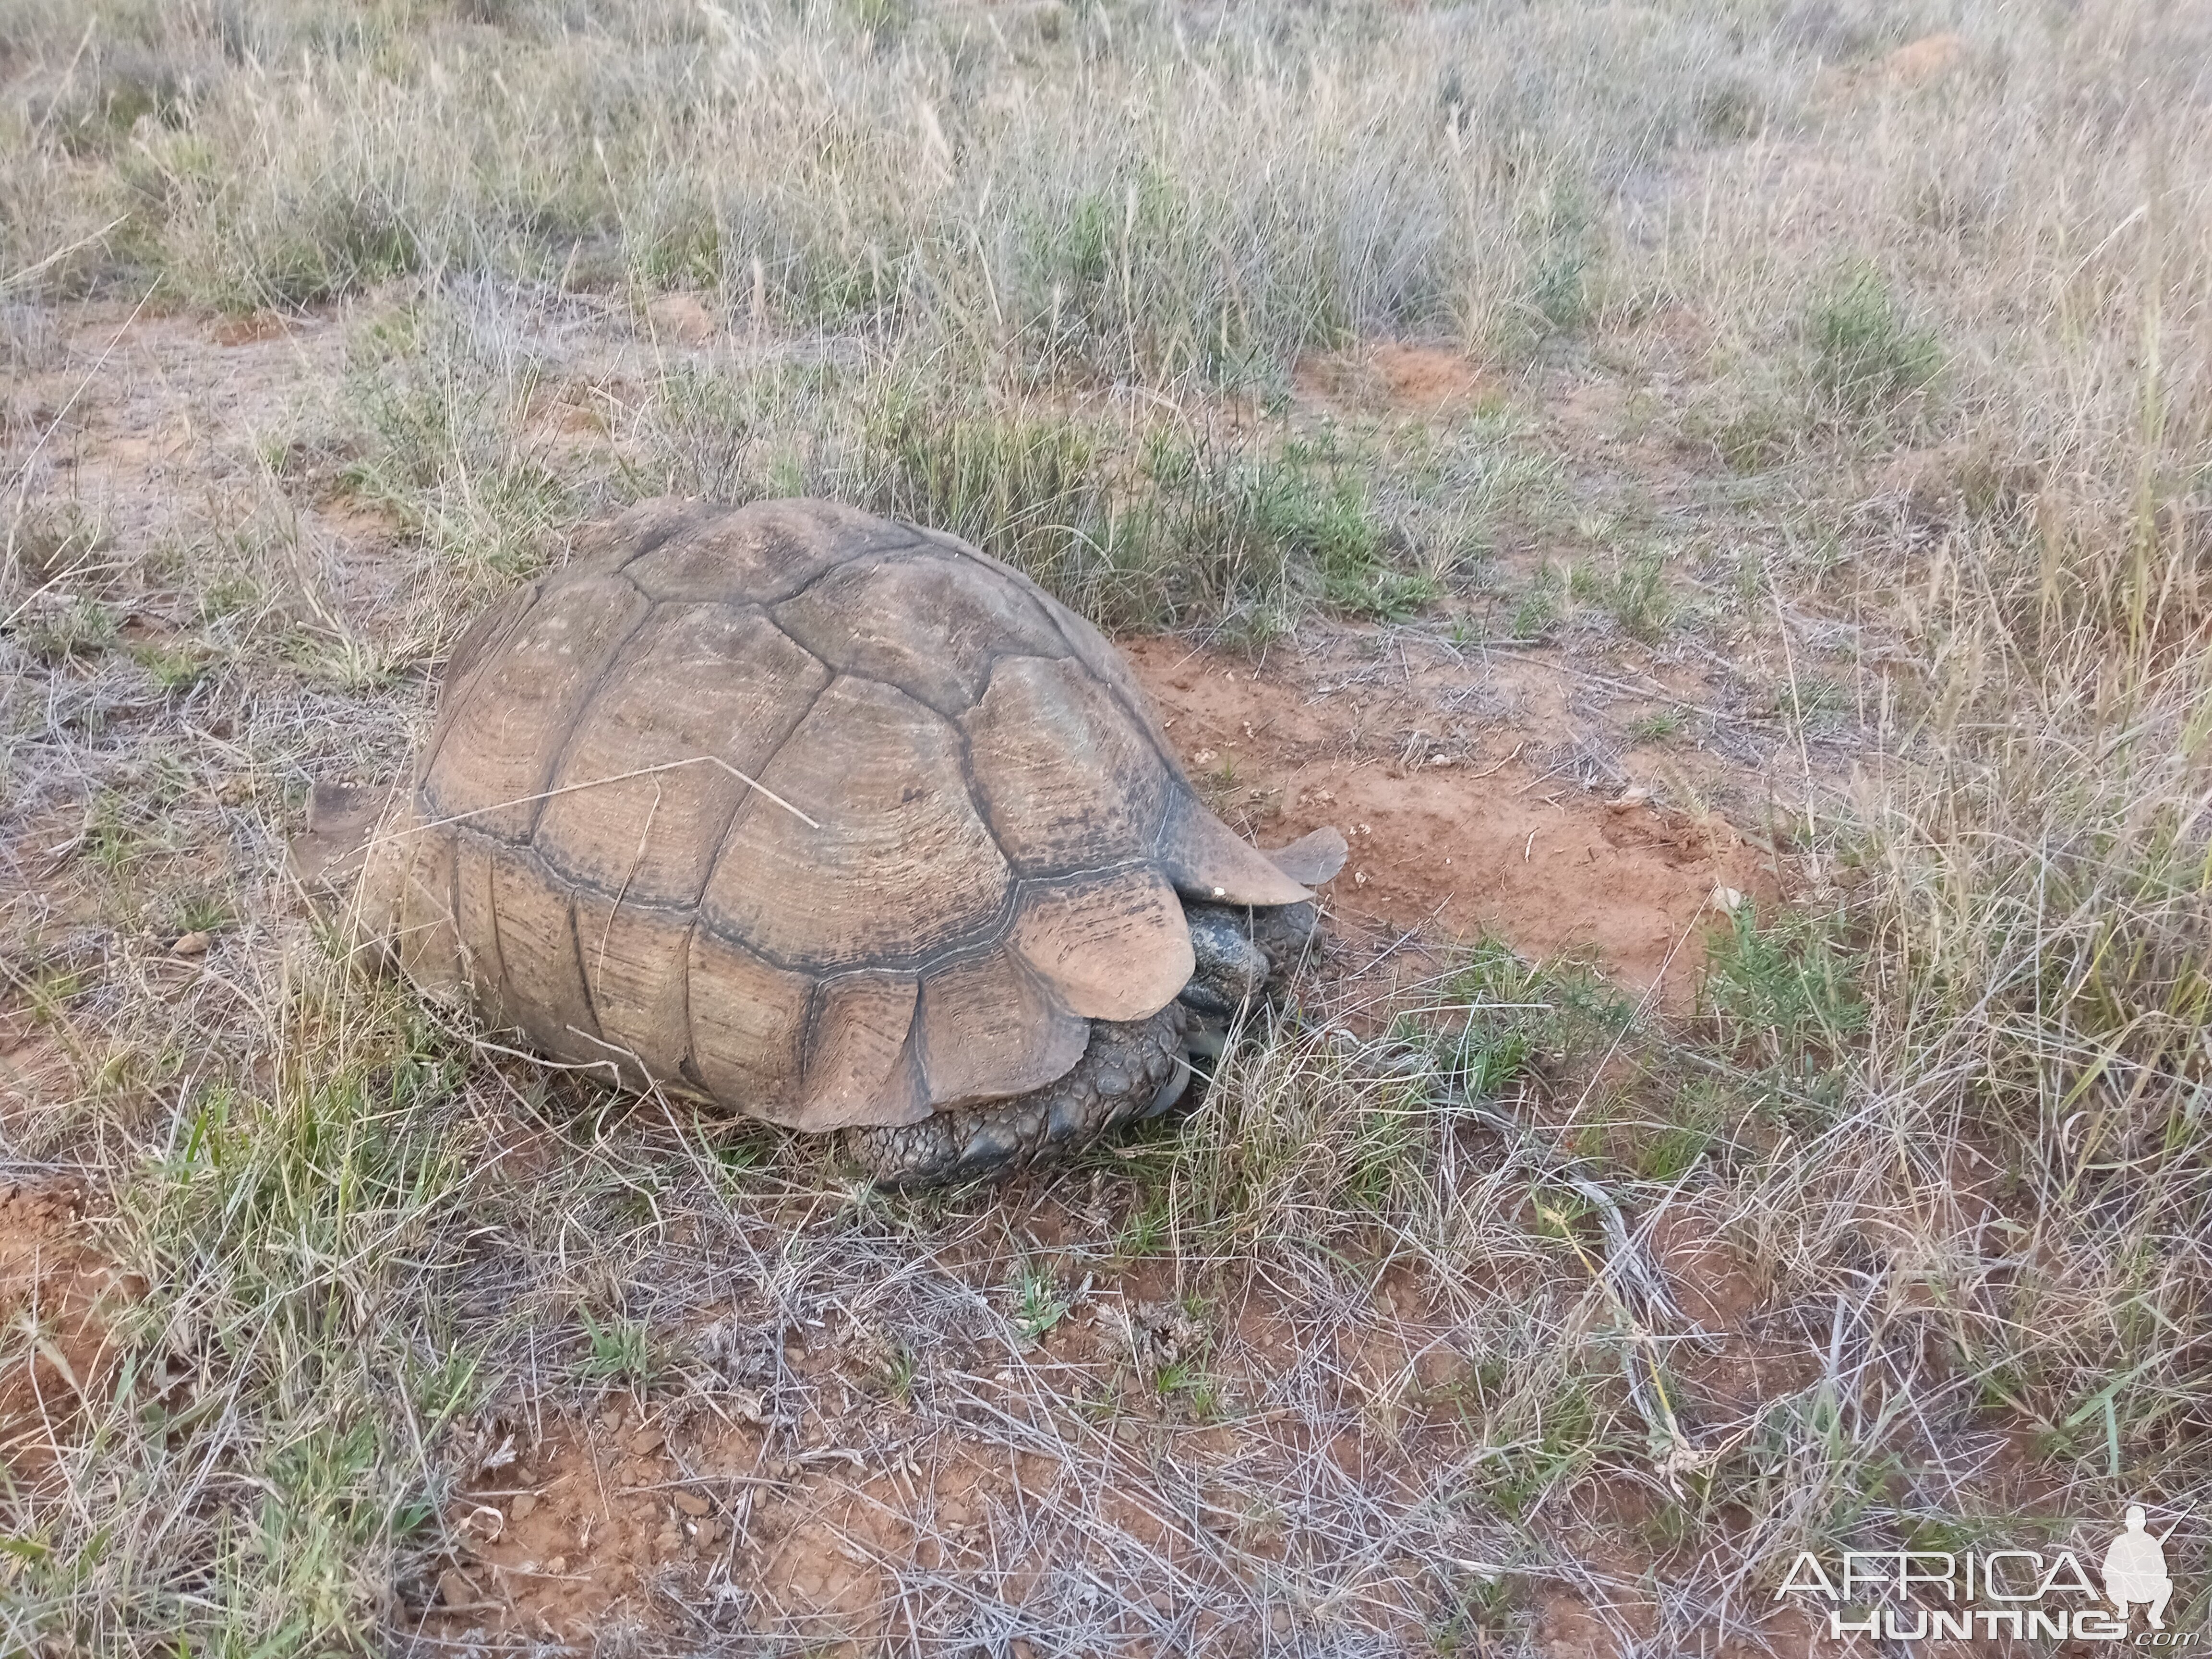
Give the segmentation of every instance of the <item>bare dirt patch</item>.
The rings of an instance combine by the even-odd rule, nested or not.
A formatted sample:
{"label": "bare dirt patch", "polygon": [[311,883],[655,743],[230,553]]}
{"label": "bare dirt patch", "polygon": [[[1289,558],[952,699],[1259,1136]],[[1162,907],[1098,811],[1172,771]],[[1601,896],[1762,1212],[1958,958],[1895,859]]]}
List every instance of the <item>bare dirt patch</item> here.
{"label": "bare dirt patch", "polygon": [[1307,649],[1275,651],[1257,665],[1167,638],[1123,642],[1185,763],[1231,817],[1269,842],[1329,823],[1347,835],[1352,855],[1328,892],[1333,914],[1352,938],[1441,946],[1493,933],[1536,957],[1591,947],[1623,983],[1679,1006],[1692,994],[1706,928],[1729,892],[1770,895],[1777,885],[1771,866],[1718,811],[1671,804],[1627,778],[1587,788],[1544,739],[1557,733],[1565,690],[1556,674],[1507,659],[1422,651],[1423,665],[1364,654],[1381,636],[1314,629]]}
{"label": "bare dirt patch", "polygon": [[1465,410],[1496,398],[1496,386],[1477,362],[1450,348],[1379,338],[1349,349],[1311,356],[1301,362],[1294,374],[1295,387],[1307,401],[1431,416]]}
{"label": "bare dirt patch", "polygon": [[45,1467],[59,1452],[69,1426],[110,1374],[119,1354],[107,1326],[114,1299],[130,1288],[85,1238],[83,1192],[68,1182],[0,1183],[0,1463],[30,1471]]}
{"label": "bare dirt patch", "polygon": [[1962,36],[1954,32],[1943,32],[1923,37],[1890,52],[1880,63],[1881,76],[1890,81],[1912,86],[1925,84],[1953,70],[1964,57],[1967,46]]}
{"label": "bare dirt patch", "polygon": [[[886,1384],[882,1341],[863,1322],[831,1317],[823,1331],[777,1335],[763,1386],[613,1395],[591,1406],[500,1425],[476,1458],[477,1472],[444,1513],[447,1550],[403,1592],[416,1629],[438,1640],[592,1642],[624,1626],[684,1641],[768,1630],[859,1647],[903,1636],[902,1618],[940,1631],[984,1600],[1007,1609],[1065,1598],[1108,1562],[1117,1566],[1112,1596],[1097,1602],[1097,1631],[1121,1643],[1214,1638],[1231,1653],[1257,1650],[1206,1605],[1254,1564],[1288,1564],[1323,1540],[1255,1495],[1295,1476],[1336,1499],[1356,1491],[1414,1504],[1478,1433],[1458,1395],[1465,1362],[1417,1307],[1374,1320],[1255,1290],[1233,1311],[1162,1299],[1165,1264],[1148,1263],[1083,1297],[1042,1340],[1011,1350],[994,1340]],[[1449,1520],[1408,1531],[1405,1559],[1376,1565],[1364,1613],[1411,1641],[1433,1625],[1453,1547]],[[756,1332],[734,1311],[691,1334],[693,1363],[748,1346]],[[1285,1591],[1268,1616],[1285,1636],[1317,1615]],[[1164,1378],[1204,1376],[1203,1398]]]}

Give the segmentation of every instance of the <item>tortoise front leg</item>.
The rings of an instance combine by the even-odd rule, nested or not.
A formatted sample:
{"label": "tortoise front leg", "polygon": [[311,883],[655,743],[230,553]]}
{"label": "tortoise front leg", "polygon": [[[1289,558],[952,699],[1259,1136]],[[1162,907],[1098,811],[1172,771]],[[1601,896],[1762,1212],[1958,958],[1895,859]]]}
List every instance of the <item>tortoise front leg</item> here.
{"label": "tortoise front leg", "polygon": [[943,1111],[913,1125],[858,1127],[846,1131],[846,1148],[879,1185],[908,1188],[1002,1176],[1080,1148],[1115,1123],[1147,1115],[1174,1103],[1189,1078],[1185,1041],[1186,1010],[1172,1001],[1157,1014],[1137,1023],[1093,1022],[1086,1053],[1071,1071],[1043,1089],[988,1104]]}

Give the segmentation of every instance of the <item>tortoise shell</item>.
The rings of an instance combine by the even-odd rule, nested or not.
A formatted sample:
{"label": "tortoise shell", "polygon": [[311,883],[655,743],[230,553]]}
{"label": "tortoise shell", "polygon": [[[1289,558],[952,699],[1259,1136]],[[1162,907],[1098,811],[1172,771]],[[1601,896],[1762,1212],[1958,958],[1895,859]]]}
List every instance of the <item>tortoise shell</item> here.
{"label": "tortoise shell", "polygon": [[1180,896],[1236,904],[1291,904],[1310,895],[1199,800],[1122,659],[1098,632],[1017,572],[954,538],[819,501],[769,501],[737,508],[667,499],[643,503],[587,537],[580,556],[479,618],[448,663],[434,732],[369,852],[362,917],[420,984],[471,997],[488,1018],[557,1058],[702,1093],[750,1114],[805,1130],[917,1121],[932,1112],[1023,1093],[1063,1076],[1085,1053],[1090,1021],[1143,1019],[1177,996],[1194,966]]}

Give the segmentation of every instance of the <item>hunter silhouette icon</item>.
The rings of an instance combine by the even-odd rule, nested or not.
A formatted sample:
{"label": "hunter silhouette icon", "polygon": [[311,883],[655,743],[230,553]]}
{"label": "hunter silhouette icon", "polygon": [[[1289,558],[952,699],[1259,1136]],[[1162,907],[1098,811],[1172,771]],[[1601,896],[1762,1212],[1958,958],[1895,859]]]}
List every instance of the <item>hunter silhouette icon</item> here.
{"label": "hunter silhouette icon", "polygon": [[2148,1626],[2154,1629],[2164,1629],[2163,1613],[2174,1589],[2167,1572],[2161,1543],[2172,1532],[2154,1536],[2147,1532],[2145,1510],[2133,1504],[2125,1511],[2125,1530],[2111,1542],[2104,1557],[2102,1572],[2106,1595],[2124,1621],[2130,1616],[2131,1603],[2147,1604]]}

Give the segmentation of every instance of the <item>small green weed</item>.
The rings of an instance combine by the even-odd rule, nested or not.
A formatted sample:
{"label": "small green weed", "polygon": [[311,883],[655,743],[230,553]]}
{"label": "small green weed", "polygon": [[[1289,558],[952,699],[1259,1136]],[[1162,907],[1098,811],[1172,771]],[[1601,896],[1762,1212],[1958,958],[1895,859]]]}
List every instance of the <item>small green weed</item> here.
{"label": "small green weed", "polygon": [[1723,1118],[1726,1102],[1711,1087],[1695,1086],[1685,1089],[1665,1105],[1659,1125],[1646,1127],[1636,1138],[1628,1161],[1640,1178],[1660,1182],[1671,1182],[1698,1164],[1716,1146]]}
{"label": "small green weed", "polygon": [[1195,1358],[1181,1358],[1161,1364],[1153,1374],[1152,1385],[1155,1393],[1163,1401],[1177,1406],[1198,1423],[1217,1421],[1224,1413],[1224,1401],[1219,1381],[1206,1371]]}
{"label": "small green weed", "polygon": [[1761,928],[1747,901],[1709,941],[1704,999],[1724,1039],[1772,1061],[1809,1054],[1833,1054],[1844,1038],[1864,1029],[1868,1011],[1856,983],[1857,957],[1844,942],[1844,920],[1839,914],[1814,915],[1786,911]]}
{"label": "small green weed", "polygon": [[1655,642],[1665,631],[1674,614],[1675,605],[1666,582],[1664,557],[1656,550],[1647,550],[1623,556],[1601,585],[1599,599],[1620,628],[1632,638],[1646,643]]}
{"label": "small green weed", "polygon": [[219,894],[200,893],[187,896],[179,905],[176,911],[177,930],[180,933],[214,933],[229,925],[234,918],[234,912],[228,903]]}
{"label": "small green weed", "polygon": [[1504,1575],[1469,1572],[1463,1570],[1450,1571],[1440,1598],[1444,1610],[1431,1620],[1426,1635],[1430,1652],[1453,1659],[1466,1654],[1483,1659],[1502,1649],[1501,1638],[1508,1636],[1519,1615],[1516,1592]]}
{"label": "small green weed", "polygon": [[1056,1279],[1046,1269],[1025,1261],[1018,1266],[1011,1287],[1013,1305],[1010,1318],[1025,1344],[1034,1346],[1058,1325],[1073,1309],[1073,1300],[1063,1293]]}
{"label": "small green weed", "polygon": [[83,833],[82,844],[88,859],[111,878],[119,875],[157,849],[144,817],[124,795],[105,790],[94,798]]}
{"label": "small green weed", "polygon": [[1115,1257],[1125,1261],[1145,1259],[1159,1254],[1169,1239],[1172,1211],[1165,1192],[1151,1192],[1132,1205],[1114,1241]]}
{"label": "small green weed", "polygon": [[1632,1005],[1585,962],[1569,956],[1542,963],[1529,963],[1501,939],[1483,939],[1469,950],[1462,966],[1445,984],[1450,1005],[1465,1008],[1464,1020],[1445,1058],[1467,1093],[1474,1097],[1496,1096],[1519,1076],[1540,1064],[1561,1064],[1613,1040],[1632,1015]]}
{"label": "small green weed", "polygon": [[59,604],[40,608],[17,627],[16,635],[23,648],[36,659],[49,664],[97,656],[116,644],[119,625],[116,614],[107,606],[82,596],[72,596]]}
{"label": "small green weed", "polygon": [[207,676],[215,663],[212,655],[202,647],[191,644],[178,646],[141,646],[132,648],[131,655],[165,693],[188,690]]}
{"label": "small green weed", "polygon": [[1931,385],[1942,368],[1942,350],[1933,332],[1911,324],[1883,276],[1869,266],[1848,267],[1808,307],[1803,328],[1812,352],[1811,377],[1816,395],[1830,410],[1857,418],[1875,416]]}
{"label": "small green weed", "polygon": [[1537,643],[1547,639],[1560,625],[1565,616],[1567,579],[1549,562],[1541,564],[1514,599],[1510,629],[1512,639]]}
{"label": "small green weed", "polygon": [[911,1404],[920,1365],[918,1356],[908,1344],[900,1341],[893,1344],[879,1366],[878,1375],[884,1391],[901,1406]]}
{"label": "small green weed", "polygon": [[58,506],[29,507],[17,512],[0,544],[0,575],[9,568],[34,589],[58,580],[94,574],[101,554],[108,550],[109,539],[103,524],[71,502]]}
{"label": "small green weed", "polygon": [[579,1318],[588,1348],[575,1367],[577,1376],[585,1382],[604,1385],[624,1384],[641,1389],[650,1389],[665,1370],[645,1322],[616,1318],[602,1325],[586,1310],[580,1310]]}

